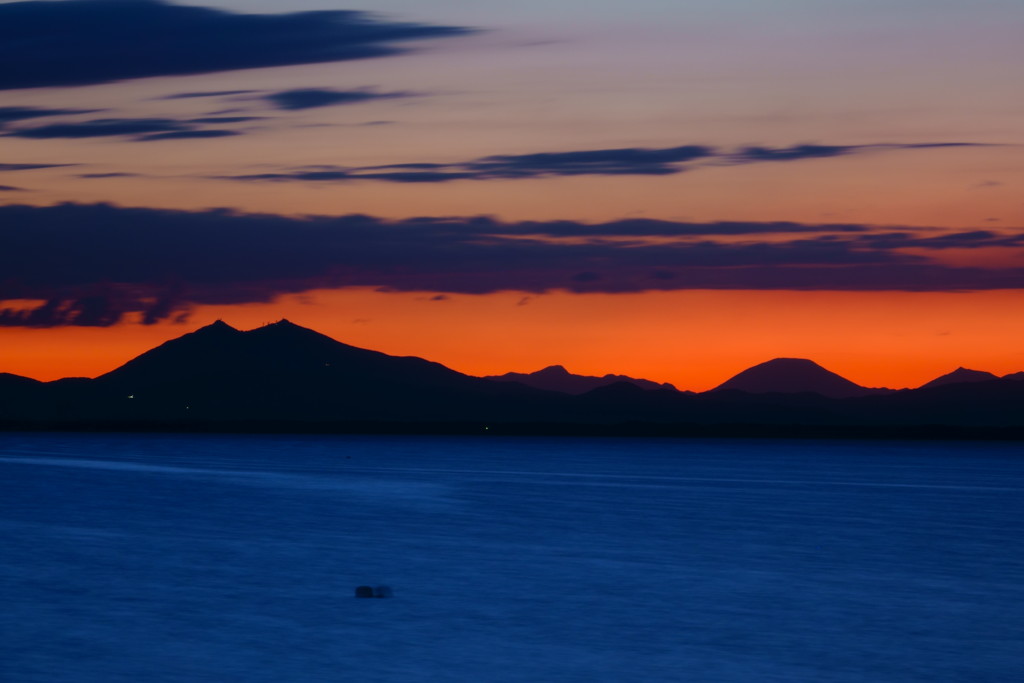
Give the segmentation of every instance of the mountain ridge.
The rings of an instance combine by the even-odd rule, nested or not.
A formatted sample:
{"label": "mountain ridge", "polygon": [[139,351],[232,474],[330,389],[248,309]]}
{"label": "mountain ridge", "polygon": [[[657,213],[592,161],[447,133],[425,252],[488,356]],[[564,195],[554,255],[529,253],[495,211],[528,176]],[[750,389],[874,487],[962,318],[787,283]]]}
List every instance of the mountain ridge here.
{"label": "mountain ridge", "polygon": [[917,388],[921,389],[952,384],[999,380],[1001,378],[993,373],[969,369],[959,366],[956,370],[938,377]]}
{"label": "mountain ridge", "polygon": [[569,372],[563,365],[555,364],[531,373],[508,372],[502,375],[488,375],[481,378],[494,381],[517,382],[537,388],[574,395],[580,395],[598,388],[621,382],[632,384],[646,390],[677,390],[672,384],[655,382],[650,380],[609,373],[602,376],[577,375]]}
{"label": "mountain ridge", "polygon": [[[243,424],[245,430],[263,430],[268,425],[291,425],[288,430],[365,430],[382,432],[456,429],[459,433],[503,427],[515,433],[579,432],[620,433],[708,433],[742,435],[768,429],[779,435],[839,430],[844,434],[864,434],[893,429],[927,435],[951,429],[1020,431],[1024,435],[1024,382],[1008,378],[894,391],[863,388],[807,359],[774,359],[740,373],[712,391],[696,394],[663,387],[650,389],[629,381],[615,381],[575,395],[468,375],[416,356],[394,356],[345,344],[285,320],[244,332],[220,321],[168,341],[94,379],[71,378],[45,383],[0,373],[0,426],[11,428],[224,429]],[[571,374],[563,367],[551,371],[562,376]]]}

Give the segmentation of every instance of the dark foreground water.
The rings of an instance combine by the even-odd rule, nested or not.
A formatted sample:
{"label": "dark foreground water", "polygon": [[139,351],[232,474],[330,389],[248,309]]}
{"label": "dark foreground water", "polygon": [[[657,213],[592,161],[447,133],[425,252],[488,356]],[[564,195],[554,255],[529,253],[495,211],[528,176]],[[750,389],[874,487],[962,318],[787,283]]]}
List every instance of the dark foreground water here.
{"label": "dark foreground water", "polygon": [[[1024,670],[1024,450],[1017,444],[513,438],[76,435],[0,434],[0,675],[3,682],[320,681],[638,682],[1017,681]],[[355,599],[352,591],[358,584],[391,585],[393,599]]]}

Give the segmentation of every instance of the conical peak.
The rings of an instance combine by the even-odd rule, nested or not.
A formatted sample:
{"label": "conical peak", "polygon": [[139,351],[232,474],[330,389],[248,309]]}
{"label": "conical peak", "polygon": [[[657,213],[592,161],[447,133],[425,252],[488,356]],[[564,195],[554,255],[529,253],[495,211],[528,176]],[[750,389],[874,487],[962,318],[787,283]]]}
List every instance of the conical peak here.
{"label": "conical peak", "polygon": [[832,397],[843,397],[863,394],[867,390],[808,359],[796,358],[777,358],[744,370],[717,387],[717,389],[733,389],[753,393],[793,393],[810,392]]}
{"label": "conical peak", "polygon": [[547,366],[533,374],[558,375],[568,375],[570,374],[564,366],[556,364],[556,365]]}
{"label": "conical peak", "polygon": [[225,322],[221,319],[217,319],[216,321],[195,331],[198,333],[237,333],[238,330]]}
{"label": "conical peak", "polygon": [[780,373],[796,373],[806,376],[818,376],[831,375],[838,376],[812,360],[801,358],[777,358],[755,365],[741,372],[738,376],[765,376],[776,375]]}
{"label": "conical peak", "polygon": [[759,365],[762,366],[782,366],[814,368],[822,368],[819,364],[809,359],[800,358],[780,357],[765,362]]}

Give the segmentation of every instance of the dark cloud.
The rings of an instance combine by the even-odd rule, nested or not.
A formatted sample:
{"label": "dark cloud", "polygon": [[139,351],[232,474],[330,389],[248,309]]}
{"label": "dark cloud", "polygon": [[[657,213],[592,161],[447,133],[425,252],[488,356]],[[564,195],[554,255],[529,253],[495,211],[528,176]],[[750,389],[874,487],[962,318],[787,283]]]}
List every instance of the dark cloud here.
{"label": "dark cloud", "polygon": [[184,130],[189,126],[177,120],[164,118],[151,118],[129,119],[109,118],[73,123],[57,123],[11,131],[8,135],[16,137],[39,139],[64,138],[82,138],[124,136]]}
{"label": "dark cloud", "polygon": [[191,139],[216,138],[240,135],[240,131],[224,130],[183,130],[160,133],[155,133],[134,138],[137,141],[149,141],[168,140]]}
{"label": "dark cloud", "polygon": [[924,143],[896,144],[882,143],[859,145],[832,145],[802,144],[778,148],[755,146],[747,147],[723,156],[727,161],[739,164],[777,161],[777,162],[842,156],[869,151],[930,149],[935,148],[982,147],[993,146],[985,143],[971,143],[953,142],[951,143]]}
{"label": "dark cloud", "polygon": [[8,123],[25,120],[55,116],[94,113],[100,110],[90,109],[52,109],[24,106],[8,106],[6,107],[0,107],[0,128]]}
{"label": "dark cloud", "polygon": [[75,177],[86,179],[99,179],[112,178],[135,177],[140,177],[141,174],[120,172],[107,172],[105,173],[93,173],[79,174]]}
{"label": "dark cloud", "polygon": [[0,172],[29,170],[64,167],[75,166],[78,164],[43,164],[21,163],[0,163]]}
{"label": "dark cloud", "polygon": [[189,92],[178,93],[166,96],[158,99],[172,100],[179,99],[201,98],[214,97],[222,97],[247,94],[262,92],[258,90],[223,90],[221,91]]}
{"label": "dark cloud", "polygon": [[850,146],[818,145],[805,144],[779,148],[747,147],[730,152],[703,145],[686,145],[668,148],[627,148],[489,156],[458,163],[406,163],[366,167],[323,167],[316,169],[290,169],[278,172],[232,176],[225,179],[245,181],[345,182],[359,180],[370,180],[401,183],[438,183],[458,180],[519,179],[591,175],[617,176],[622,175],[664,176],[686,172],[703,162],[737,164],[793,161],[806,159],[842,156],[874,150],[919,149],[941,147],[982,146],[971,143],[919,143],[903,145],[883,144]]}
{"label": "dark cloud", "polygon": [[124,313],[114,300],[101,294],[65,301],[54,299],[34,308],[20,310],[6,309],[0,310],[0,326],[49,327],[72,325],[79,326],[104,327],[114,325],[122,320]]}
{"label": "dark cloud", "polygon": [[184,323],[191,309],[162,296],[152,299],[135,299],[127,296],[111,287],[103,287],[107,291],[71,299],[51,299],[36,307],[18,309],[10,308],[0,309],[0,327],[55,327],[60,326],[109,327],[122,321],[128,312],[138,313],[141,324],[151,325],[169,318]]}
{"label": "dark cloud", "polygon": [[224,179],[254,181],[275,181],[279,180],[286,181],[303,180],[320,182],[325,181],[342,181],[354,179],[352,174],[347,171],[338,170],[336,171],[297,171],[286,173],[272,173],[250,174],[238,176],[221,177]]}
{"label": "dark cloud", "polygon": [[140,118],[136,119],[112,118],[70,123],[57,123],[34,127],[17,129],[7,133],[8,136],[35,139],[72,139],[106,137],[129,137],[135,141],[147,141],[190,138],[212,138],[241,134],[236,131],[197,129],[187,121],[165,118]]}
{"label": "dark cloud", "polygon": [[17,191],[24,191],[24,189],[18,187],[7,185],[0,185],[0,192]]}
{"label": "dark cloud", "polygon": [[[313,11],[273,14],[240,14],[213,8],[175,5],[159,0],[81,0],[69,1],[33,0],[0,4],[0,64],[18,66],[0,69],[0,89],[86,85],[149,77],[196,74],[254,68],[330,62],[378,57],[405,51],[395,43],[465,34],[466,28],[389,21],[358,11]],[[212,93],[179,93],[177,97],[223,95],[231,90]]]}
{"label": "dark cloud", "polygon": [[494,155],[456,164],[412,163],[354,169],[346,179],[372,179],[396,182],[440,182],[463,179],[508,179],[553,176],[602,175],[667,175],[682,172],[683,163],[714,156],[714,148],[698,145],[686,145],[664,149],[627,148],[516,155]]}
{"label": "dark cloud", "polygon": [[941,148],[981,147],[1003,146],[999,144],[987,143],[957,142],[947,142],[943,143],[925,143],[903,144],[892,144],[876,145],[879,147],[902,149],[918,149]]}
{"label": "dark cloud", "polygon": [[666,149],[631,148],[517,155],[497,155],[454,164],[420,163],[409,163],[353,168],[329,167],[315,170],[299,169],[282,172],[233,176],[228,179],[250,181],[268,180],[279,181],[340,182],[358,180],[372,180],[402,183],[434,183],[471,179],[517,179],[559,176],[602,175],[669,175],[684,171],[683,163],[714,156],[713,148],[696,145],[688,145]]}
{"label": "dark cloud", "polygon": [[686,145],[667,149],[628,148],[552,153],[540,153],[520,155],[503,155],[486,157],[464,164],[466,168],[480,177],[489,178],[504,178],[535,177],[547,175],[662,175],[678,173],[682,170],[679,164],[712,156],[714,148],[698,145]]}
{"label": "dark cloud", "polygon": [[421,171],[407,172],[395,171],[397,172],[386,172],[354,175],[352,179],[369,179],[400,183],[433,183],[469,179],[480,179],[478,175],[467,172],[425,172]]}
{"label": "dark cloud", "polygon": [[412,93],[398,92],[385,92],[381,93],[366,89],[343,91],[315,88],[306,88],[281,91],[267,95],[263,98],[280,110],[300,110],[323,107],[355,104],[373,100],[401,98],[413,96]]}
{"label": "dark cloud", "polygon": [[788,161],[812,158],[824,158],[845,155],[863,150],[865,146],[844,146],[804,144],[788,147],[776,148],[752,146],[743,148],[726,156],[727,160],[737,163],[750,163],[772,161]]}
{"label": "dark cloud", "polygon": [[1009,233],[995,232],[987,230],[968,231],[942,234],[937,236],[925,236],[909,232],[891,232],[880,234],[860,236],[860,241],[874,249],[891,249],[895,248],[906,249],[931,249],[935,250],[952,249],[969,249],[987,247],[1011,247],[1024,246],[1024,233],[1020,232]]}
{"label": "dark cloud", "polygon": [[571,276],[570,280],[575,283],[593,283],[602,279],[602,274],[590,271],[584,271]]}
{"label": "dark cloud", "polygon": [[299,181],[322,182],[340,182],[358,180],[372,180],[402,183],[430,183],[479,178],[476,174],[469,172],[459,172],[416,170],[375,171],[369,172],[363,169],[337,170],[300,170],[282,173],[268,173],[231,176],[224,179],[250,181]]}
{"label": "dark cloud", "polygon": [[101,205],[64,204],[50,207],[0,206],[0,301],[31,300],[43,302],[33,309],[6,304],[0,325],[112,324],[129,318],[149,322],[179,318],[195,305],[270,301],[276,296],[320,288],[369,287],[392,291],[425,291],[443,295],[515,291],[529,295],[555,290],[604,293],[693,289],[897,290],[936,291],[1024,287],[1024,273],[1018,268],[954,268],[906,250],[922,241],[945,239],[951,243],[1006,245],[1006,233],[967,231],[945,235],[941,231],[906,228],[875,235],[871,226],[732,223],[700,224],[634,220],[592,225],[567,221],[506,223],[487,218],[416,218],[394,221],[359,215],[295,217],[238,213],[224,209],[191,212]]}
{"label": "dark cloud", "polygon": [[261,120],[265,120],[265,117],[253,116],[210,116],[208,117],[203,117],[187,119],[186,123],[207,124],[229,124],[238,123]]}
{"label": "dark cloud", "polygon": [[994,246],[1005,246],[1024,243],[1024,235],[1005,235],[986,230],[975,230],[948,234],[929,238],[918,241],[916,245],[934,249],[963,248],[972,248]]}
{"label": "dark cloud", "polygon": [[728,236],[768,234],[833,233],[862,233],[871,231],[870,227],[858,224],[832,224],[810,225],[779,221],[773,222],[745,222],[725,221],[698,223],[635,218],[613,221],[594,225],[577,223],[573,221],[523,222],[516,224],[524,234],[538,234],[556,237],[577,237],[584,236],[607,237],[663,237]]}

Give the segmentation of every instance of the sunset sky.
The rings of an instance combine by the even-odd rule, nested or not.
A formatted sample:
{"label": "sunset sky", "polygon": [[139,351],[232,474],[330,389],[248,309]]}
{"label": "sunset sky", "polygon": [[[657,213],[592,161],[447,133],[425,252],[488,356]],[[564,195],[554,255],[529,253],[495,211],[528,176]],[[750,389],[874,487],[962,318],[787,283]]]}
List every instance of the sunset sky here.
{"label": "sunset sky", "polygon": [[557,362],[580,374],[622,373],[705,391],[755,363],[782,356],[810,358],[862,385],[912,387],[961,366],[1004,374],[1024,369],[1024,5],[1020,0],[575,0],[380,0],[348,5],[326,0],[225,0],[188,5],[149,0],[0,1],[0,370],[42,379],[103,374],[148,348],[219,319],[245,330],[283,317],[355,346],[432,359],[469,375],[529,372]]}

